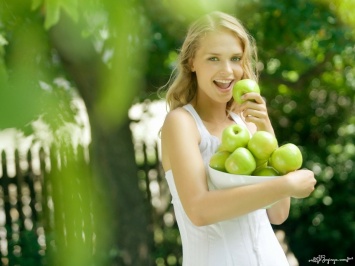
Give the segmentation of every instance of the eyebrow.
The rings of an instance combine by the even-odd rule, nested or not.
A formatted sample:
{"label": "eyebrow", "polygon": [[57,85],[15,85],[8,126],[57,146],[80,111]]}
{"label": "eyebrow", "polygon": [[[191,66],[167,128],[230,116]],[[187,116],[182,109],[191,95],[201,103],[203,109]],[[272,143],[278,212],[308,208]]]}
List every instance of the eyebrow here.
{"label": "eyebrow", "polygon": [[[206,52],[206,55],[217,56],[222,55],[220,53],[210,52]],[[233,53],[232,56],[243,56],[243,52],[239,52],[241,53]]]}

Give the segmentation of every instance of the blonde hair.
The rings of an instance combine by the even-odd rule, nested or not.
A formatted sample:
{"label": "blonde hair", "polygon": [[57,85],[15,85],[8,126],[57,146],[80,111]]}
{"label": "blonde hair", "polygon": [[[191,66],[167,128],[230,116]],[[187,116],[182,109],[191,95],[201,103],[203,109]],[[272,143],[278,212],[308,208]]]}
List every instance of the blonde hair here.
{"label": "blonde hair", "polygon": [[[257,57],[257,53],[254,40],[239,21],[234,17],[223,12],[215,11],[202,17],[196,21],[190,26],[179,54],[177,64],[167,85],[168,89],[166,95],[166,99],[169,110],[173,110],[186,104],[187,104],[193,100],[197,91],[197,81],[195,73],[191,71],[190,61],[195,55],[199,47],[200,41],[207,33],[223,29],[227,29],[236,35],[241,40],[243,51],[243,56],[241,62],[244,73],[243,79],[248,78],[257,81],[257,71],[256,67]],[[226,107],[231,110],[234,102],[233,97],[228,103]]]}

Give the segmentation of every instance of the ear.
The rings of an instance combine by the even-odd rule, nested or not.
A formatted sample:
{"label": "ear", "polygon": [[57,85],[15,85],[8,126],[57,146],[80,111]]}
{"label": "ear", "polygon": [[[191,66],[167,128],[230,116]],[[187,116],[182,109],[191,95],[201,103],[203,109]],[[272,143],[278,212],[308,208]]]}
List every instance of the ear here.
{"label": "ear", "polygon": [[192,72],[195,72],[195,68],[193,62],[193,60],[191,59],[189,59],[189,65]]}

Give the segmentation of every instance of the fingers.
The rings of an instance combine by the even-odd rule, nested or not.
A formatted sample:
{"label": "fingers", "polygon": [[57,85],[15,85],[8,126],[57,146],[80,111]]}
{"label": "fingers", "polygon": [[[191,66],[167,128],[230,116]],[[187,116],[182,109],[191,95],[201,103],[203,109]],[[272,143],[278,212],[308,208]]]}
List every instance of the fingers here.
{"label": "fingers", "polygon": [[253,123],[257,126],[258,130],[261,130],[261,128],[264,128],[264,123],[266,126],[266,121],[268,121],[268,117],[264,112],[250,109],[247,110],[243,112],[243,114],[244,117],[246,122]]}
{"label": "fingers", "polygon": [[248,93],[243,95],[243,96],[246,101],[240,106],[240,110],[244,117],[246,122],[254,123],[257,127],[259,131],[260,130],[268,131],[273,134],[273,131],[271,123],[269,118],[265,101],[260,95],[261,94],[253,93]]}
{"label": "fingers", "polygon": [[316,180],[312,171],[308,170],[300,170],[293,172],[286,175],[289,179],[289,181],[292,187],[293,187],[291,196],[295,198],[303,198],[307,197],[314,191],[316,183]]}
{"label": "fingers", "polygon": [[265,104],[265,100],[264,99],[259,93],[255,93],[251,92],[252,93],[247,93],[242,96],[242,100],[246,102],[243,103],[251,102],[254,102],[260,104]]}
{"label": "fingers", "polygon": [[245,100],[245,101],[240,107],[240,109],[244,115],[245,116],[251,115],[256,116],[260,116],[260,115],[264,116],[267,115],[267,111],[266,104],[264,100],[260,95],[261,94],[253,93],[248,93],[243,95],[243,100]]}
{"label": "fingers", "polygon": [[268,116],[267,112],[263,110],[251,109],[245,109],[243,112],[243,114],[245,118],[252,117],[258,118],[260,119],[264,119],[268,117]]}

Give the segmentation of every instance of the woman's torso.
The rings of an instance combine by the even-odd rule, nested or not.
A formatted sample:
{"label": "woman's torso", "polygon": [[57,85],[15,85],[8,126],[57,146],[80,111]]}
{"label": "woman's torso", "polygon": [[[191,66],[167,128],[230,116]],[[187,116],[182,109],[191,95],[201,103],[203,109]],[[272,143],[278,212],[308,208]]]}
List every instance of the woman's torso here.
{"label": "woman's torso", "polygon": [[[183,208],[175,186],[173,175],[171,169],[166,172],[166,177],[172,197],[172,201],[182,241],[183,249],[183,266],[240,266],[269,266],[288,265],[285,255],[275,236],[267,216],[266,210],[262,209],[255,211],[243,216],[211,225],[199,227],[195,226],[190,220],[186,214]],[[183,107],[194,117],[201,138],[199,145],[200,151],[207,171],[208,163],[210,158],[217,149],[220,143],[219,138],[210,134],[195,110],[190,104]],[[231,116],[236,123],[246,125],[239,116],[232,114]],[[209,189],[214,190],[215,188],[208,178]]]}

